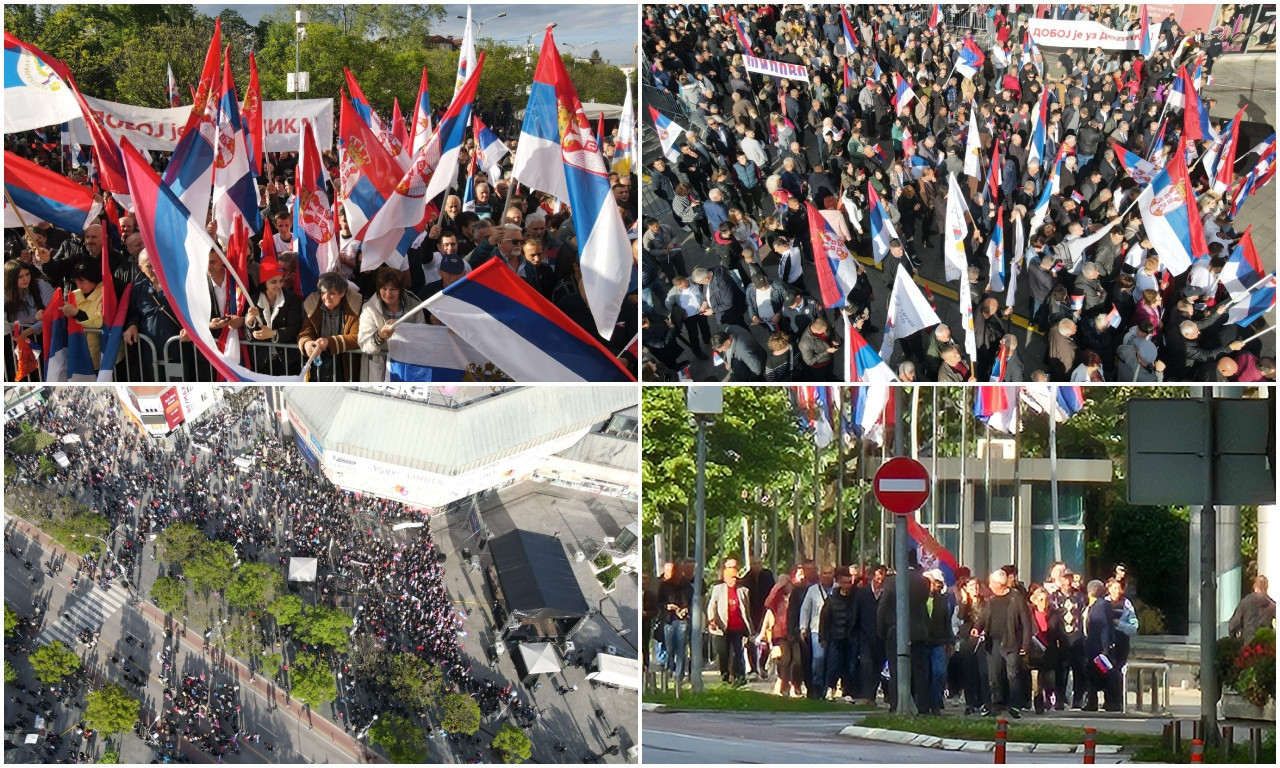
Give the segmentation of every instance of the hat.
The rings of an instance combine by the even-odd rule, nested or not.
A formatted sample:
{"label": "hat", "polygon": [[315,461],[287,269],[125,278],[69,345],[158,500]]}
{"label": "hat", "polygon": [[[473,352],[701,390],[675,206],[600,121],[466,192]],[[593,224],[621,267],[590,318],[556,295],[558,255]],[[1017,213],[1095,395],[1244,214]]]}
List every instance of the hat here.
{"label": "hat", "polygon": [[264,284],[271,279],[282,276],[283,272],[275,256],[268,256],[261,261],[259,268],[259,283]]}
{"label": "hat", "polygon": [[466,273],[466,268],[463,259],[457,254],[442,255],[439,267],[440,273],[447,273],[453,275],[462,275]]}

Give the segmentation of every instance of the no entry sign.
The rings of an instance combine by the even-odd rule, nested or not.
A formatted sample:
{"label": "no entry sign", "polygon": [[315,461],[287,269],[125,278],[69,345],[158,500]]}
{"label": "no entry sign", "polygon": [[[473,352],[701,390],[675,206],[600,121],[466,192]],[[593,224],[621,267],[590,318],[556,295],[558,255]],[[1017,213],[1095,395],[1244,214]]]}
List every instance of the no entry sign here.
{"label": "no entry sign", "polygon": [[920,462],[906,457],[895,457],[881,465],[874,478],[874,490],[877,499],[884,508],[896,514],[907,515],[920,508],[928,498],[930,484],[927,470]]}

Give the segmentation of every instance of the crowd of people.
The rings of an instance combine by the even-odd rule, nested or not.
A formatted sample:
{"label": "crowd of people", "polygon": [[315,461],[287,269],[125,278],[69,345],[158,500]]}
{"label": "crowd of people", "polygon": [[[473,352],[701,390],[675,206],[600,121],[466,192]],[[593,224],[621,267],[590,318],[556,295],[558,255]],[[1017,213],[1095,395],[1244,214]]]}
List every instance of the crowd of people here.
{"label": "crowd of people", "polygon": [[[142,552],[149,537],[178,522],[192,523],[212,539],[230,543],[238,560],[287,565],[289,557],[316,557],[324,575],[316,596],[320,602],[338,606],[338,579],[363,596],[354,613],[353,640],[371,639],[384,672],[395,652],[409,653],[441,669],[446,689],[473,695],[485,717],[507,716],[529,729],[540,715],[519,693],[480,672],[459,646],[464,614],[454,604],[443,585],[443,564],[428,525],[392,536],[385,526],[404,521],[426,522],[425,513],[396,502],[340,491],[321,475],[310,470],[298,448],[271,438],[263,402],[254,389],[228,396],[223,406],[200,418],[199,441],[182,431],[158,441],[142,436],[104,390],[60,388],[42,406],[5,424],[6,443],[22,434],[21,421],[54,435],[83,430],[83,446],[68,469],[60,469],[44,482],[54,491],[70,496],[86,493],[119,534],[111,554],[100,557],[119,569],[117,551]],[[212,756],[234,751],[252,735],[238,728],[238,686],[175,675],[171,656],[161,658],[167,686],[167,725],[157,727],[149,738],[160,748],[182,736]],[[388,674],[351,679],[350,658],[332,657],[335,671],[343,670],[346,681],[334,714],[348,733],[359,733],[374,722],[392,695]],[[40,477],[40,458],[56,448],[52,445],[42,453],[14,454],[20,485]],[[251,469],[238,468],[231,459],[248,452],[256,458]],[[441,733],[460,749],[469,748],[460,736]],[[123,572],[137,584],[137,570]]]}
{"label": "crowd of people", "polygon": [[[1234,295],[1218,278],[1246,229],[1236,219],[1233,195],[1262,156],[1271,127],[1245,111],[1229,190],[1215,185],[1203,158],[1220,150],[1231,133],[1224,118],[1208,121],[1219,141],[1184,136],[1182,108],[1168,106],[1182,67],[1207,80],[1223,47],[1218,37],[1180,28],[1174,16],[1150,22],[1154,51],[1055,48],[1041,53],[1025,43],[1032,6],[983,5],[948,11],[931,27],[932,5],[850,5],[853,45],[850,51],[840,6],[758,5],[734,12],[702,6],[647,6],[643,24],[645,76],[667,121],[662,152],[646,157],[646,206],[642,237],[642,335],[649,378],[670,379],[687,366],[701,379],[702,360],[715,356],[709,376],[737,381],[841,381],[844,320],[820,288],[807,208],[812,206],[830,231],[816,254],[823,259],[835,238],[861,259],[853,287],[836,285],[851,325],[869,340],[888,330],[887,305],[899,269],[916,281],[971,295],[972,330],[953,320],[896,338],[890,362],[903,380],[950,381],[1030,380],[1037,372],[1055,381],[1274,381],[1275,362],[1226,311]],[[1184,143],[1202,162],[1188,161],[1206,248],[1181,275],[1165,268],[1177,262],[1154,245],[1133,202],[1143,189],[1126,168],[1120,149],[1161,169]],[[1138,5],[1040,6],[1037,11],[1126,31],[1138,29]],[[967,274],[944,280],[949,188],[961,190]],[[806,68],[807,80],[748,72],[743,55]],[[965,48],[982,54],[971,77],[956,67]],[[980,148],[976,174],[965,154],[975,124]],[[1036,141],[1036,113],[1047,90],[1043,146]],[[884,228],[883,242],[873,246],[873,229]],[[1048,209],[1036,210],[1048,188]],[[988,255],[998,227],[1003,236]],[[1207,110],[1217,101],[1204,92]]]}
{"label": "crowd of people", "polygon": [[[473,199],[447,194],[437,217],[424,227],[407,254],[408,267],[398,270],[366,257],[340,206],[336,215],[341,254],[335,270],[319,276],[314,292],[303,293],[294,223],[296,152],[270,153],[257,183],[264,230],[251,236],[246,275],[249,296],[239,297],[236,280],[214,252],[207,253],[210,294],[214,299],[209,326],[215,338],[235,333],[246,347],[245,366],[267,375],[294,376],[318,350],[309,373],[312,381],[381,381],[386,379],[387,347],[395,321],[441,324],[429,311],[408,312],[487,261],[498,258],[585,331],[619,356],[636,332],[634,293],[624,305],[610,340],[600,337],[583,292],[576,231],[570,211],[551,197],[510,181],[515,139],[499,165],[503,178],[491,185],[482,173],[475,179]],[[118,210],[118,225],[105,211],[81,232],[66,232],[44,221],[5,229],[4,313],[6,381],[16,376],[14,330],[40,352],[44,311],[59,287],[76,301],[63,312],[84,327],[94,368],[101,368],[102,280],[112,278],[117,297],[133,285],[115,380],[215,381],[216,371],[184,334],[170,297],[165,295],[132,211]],[[71,166],[68,148],[28,132],[5,135],[5,149],[89,187],[87,168]],[[638,187],[632,174],[611,173],[610,183],[625,225],[631,229],[637,218]],[[459,155],[458,192],[466,185],[473,156],[480,152],[471,136]],[[342,192],[337,153],[325,152],[330,198]],[[209,215],[207,231],[225,250],[228,236]],[[162,172],[170,153],[155,152],[154,166]],[[109,252],[110,275],[102,274],[103,239]],[[510,103],[494,114],[510,125]],[[612,159],[613,135],[603,142],[602,152]],[[39,380],[38,374],[26,374],[24,380]]]}
{"label": "crowd of people", "polygon": [[[962,702],[964,715],[1006,713],[1015,718],[1028,709],[1040,714],[1053,710],[1118,711],[1124,708],[1123,672],[1139,624],[1130,577],[1121,563],[1108,578],[1087,580],[1062,562],[1055,562],[1042,582],[1020,581],[1015,565],[1006,565],[984,579],[961,566],[951,582],[939,569],[918,568],[912,551],[908,598],[911,693],[917,712],[941,715],[949,700]],[[688,680],[690,656],[689,634],[694,599],[700,600],[722,682],[745,685],[749,671],[760,680],[774,679],[773,692],[779,696],[839,699],[895,707],[897,692],[897,620],[895,606],[896,578],[885,565],[837,566],[806,561],[776,577],[757,560],[741,575],[736,560],[725,559],[706,595],[692,595],[692,562],[665,563],[662,578],[646,596],[646,621],[654,621],[655,659],[669,670],[677,686]],[[1250,610],[1250,621],[1256,625],[1258,610]]]}

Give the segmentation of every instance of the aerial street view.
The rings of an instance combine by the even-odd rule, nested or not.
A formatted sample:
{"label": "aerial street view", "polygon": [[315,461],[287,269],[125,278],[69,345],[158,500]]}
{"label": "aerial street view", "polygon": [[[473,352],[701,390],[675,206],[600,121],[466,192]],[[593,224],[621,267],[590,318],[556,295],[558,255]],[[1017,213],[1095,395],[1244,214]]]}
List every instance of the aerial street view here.
{"label": "aerial street view", "polygon": [[647,387],[644,392],[643,519],[646,532],[644,746],[647,763],[967,763],[1240,762],[1274,764],[1276,538],[1275,401],[1271,387],[1082,387],[1029,384],[978,386]]}
{"label": "aerial street view", "polygon": [[638,413],[635,388],[423,387],[114,386],[72,388],[15,387],[5,391],[5,762],[453,763],[474,762],[624,762],[636,756],[638,709]]}

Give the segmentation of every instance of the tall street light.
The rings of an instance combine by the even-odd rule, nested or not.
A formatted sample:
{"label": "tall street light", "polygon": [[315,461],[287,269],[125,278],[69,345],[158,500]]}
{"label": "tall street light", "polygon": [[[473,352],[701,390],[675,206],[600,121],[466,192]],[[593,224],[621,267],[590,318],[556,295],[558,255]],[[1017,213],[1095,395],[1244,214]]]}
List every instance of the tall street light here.
{"label": "tall street light", "polygon": [[[483,25],[489,22],[497,19],[506,17],[507,13],[504,12],[477,22],[473,21],[472,23],[476,24],[476,37],[479,38]],[[466,21],[468,17],[461,15],[456,15],[455,18]]]}

